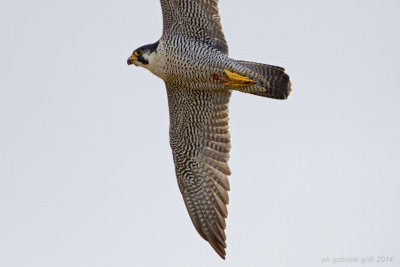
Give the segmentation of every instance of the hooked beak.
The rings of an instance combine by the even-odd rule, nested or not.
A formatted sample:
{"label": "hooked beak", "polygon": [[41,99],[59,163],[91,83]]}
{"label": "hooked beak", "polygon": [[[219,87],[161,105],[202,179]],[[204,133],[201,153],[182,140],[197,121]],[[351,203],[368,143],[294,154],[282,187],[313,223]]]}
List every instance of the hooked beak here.
{"label": "hooked beak", "polygon": [[127,62],[128,65],[132,65],[133,64],[137,61],[137,57],[136,56],[132,54],[128,59]]}

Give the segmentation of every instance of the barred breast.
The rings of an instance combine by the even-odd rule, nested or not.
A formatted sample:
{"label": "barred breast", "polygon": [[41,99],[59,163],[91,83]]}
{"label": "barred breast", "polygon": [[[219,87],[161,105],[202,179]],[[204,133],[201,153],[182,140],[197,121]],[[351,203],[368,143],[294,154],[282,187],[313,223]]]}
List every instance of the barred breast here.
{"label": "barred breast", "polygon": [[[165,83],[183,84],[189,88],[192,86],[195,88],[199,88],[198,84],[203,83],[213,85],[218,85],[222,83],[217,78],[224,76],[223,68],[233,68],[238,64],[221,51],[200,40],[183,36],[172,36],[166,35],[161,38],[160,43],[159,52],[163,53],[165,60],[164,79]],[[229,88],[225,86],[225,90],[229,90]]]}

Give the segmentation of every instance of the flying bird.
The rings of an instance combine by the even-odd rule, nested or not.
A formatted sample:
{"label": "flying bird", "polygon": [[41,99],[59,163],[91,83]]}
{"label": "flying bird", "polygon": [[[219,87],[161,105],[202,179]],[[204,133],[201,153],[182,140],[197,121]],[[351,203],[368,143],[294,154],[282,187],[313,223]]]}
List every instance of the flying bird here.
{"label": "flying bird", "polygon": [[135,50],[126,62],[145,68],[166,82],[170,119],[170,145],[172,150],[178,184],[191,219],[200,236],[210,243],[219,256],[225,259],[226,237],[224,230],[226,225],[229,184],[228,177],[231,173],[228,165],[229,153],[231,148],[228,121],[228,104],[233,90],[276,99],[286,99],[291,91],[291,83],[289,77],[281,67],[246,61],[233,59],[228,56],[228,46],[222,30],[217,0],[160,0],[163,18],[163,30],[161,38],[155,43],[142,46]]}

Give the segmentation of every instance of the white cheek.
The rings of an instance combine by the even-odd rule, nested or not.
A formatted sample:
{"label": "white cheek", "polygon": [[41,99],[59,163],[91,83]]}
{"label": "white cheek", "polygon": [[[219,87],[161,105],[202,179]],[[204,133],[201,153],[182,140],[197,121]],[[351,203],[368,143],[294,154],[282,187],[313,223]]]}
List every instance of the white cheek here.
{"label": "white cheek", "polygon": [[149,62],[149,64],[154,64],[156,60],[156,53],[152,52],[154,53],[148,54],[143,55],[143,58]]}
{"label": "white cheek", "polygon": [[149,64],[143,66],[157,76],[163,79],[165,78],[164,75],[164,69],[165,61],[161,55],[157,53],[154,52],[150,54],[143,55],[143,58],[149,62]]}

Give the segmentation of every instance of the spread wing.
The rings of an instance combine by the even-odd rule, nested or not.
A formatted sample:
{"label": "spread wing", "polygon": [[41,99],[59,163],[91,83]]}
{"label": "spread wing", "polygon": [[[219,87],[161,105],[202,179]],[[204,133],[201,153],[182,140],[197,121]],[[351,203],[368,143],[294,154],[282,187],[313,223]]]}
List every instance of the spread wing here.
{"label": "spread wing", "polygon": [[219,12],[218,5],[219,0],[160,0],[163,14],[163,34],[173,33],[174,34],[182,34],[191,37],[198,38],[227,54],[228,54],[228,48],[222,29]]}
{"label": "spread wing", "polygon": [[187,90],[178,86],[167,84],[167,89],[170,114],[170,144],[172,149],[178,184],[191,219],[199,234],[210,243],[213,248],[221,257],[225,259],[226,237],[224,232],[227,213],[229,182],[227,176],[231,174],[227,162],[229,158],[230,144],[230,135],[228,129],[228,105],[231,93],[227,91],[208,91],[204,90],[194,91]]}

